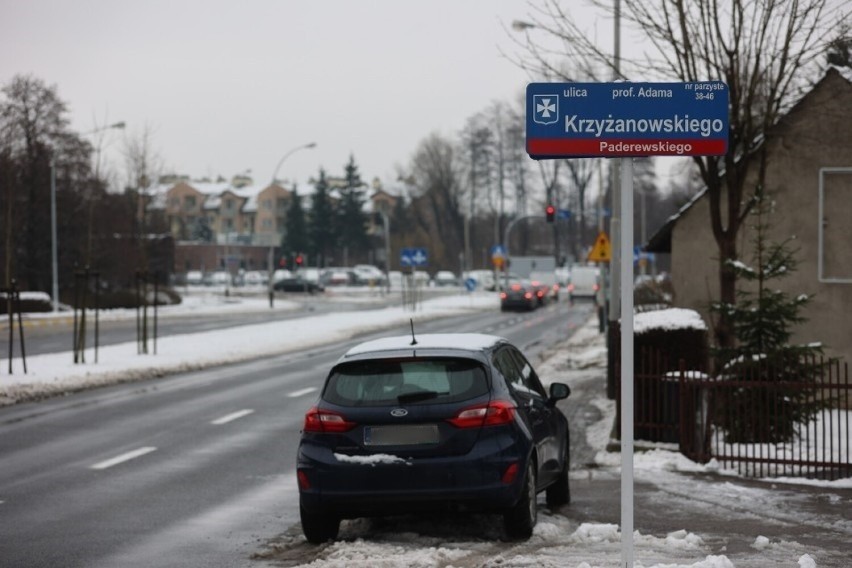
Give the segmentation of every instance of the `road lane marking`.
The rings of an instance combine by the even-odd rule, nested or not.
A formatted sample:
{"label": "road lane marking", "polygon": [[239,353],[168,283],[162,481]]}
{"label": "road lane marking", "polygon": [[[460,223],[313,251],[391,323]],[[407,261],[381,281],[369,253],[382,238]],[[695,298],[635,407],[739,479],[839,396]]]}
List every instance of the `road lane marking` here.
{"label": "road lane marking", "polygon": [[251,409],[245,409],[227,415],[220,418],[211,422],[211,424],[216,425],[222,425],[238,419],[253,413],[255,411]]}
{"label": "road lane marking", "polygon": [[315,386],[306,388],[291,392],[287,396],[291,398],[296,398],[316,391],[317,389]]}
{"label": "road lane marking", "polygon": [[154,451],[158,448],[155,447],[143,447],[120,455],[108,460],[90,466],[91,469],[100,470],[106,469],[127,461],[131,460]]}

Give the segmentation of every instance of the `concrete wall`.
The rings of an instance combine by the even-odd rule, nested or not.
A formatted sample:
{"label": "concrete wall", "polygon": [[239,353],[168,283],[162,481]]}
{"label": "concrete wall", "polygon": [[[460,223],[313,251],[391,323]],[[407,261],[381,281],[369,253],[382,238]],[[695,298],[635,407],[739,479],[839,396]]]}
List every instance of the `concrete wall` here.
{"label": "concrete wall", "polygon": [[[825,240],[824,275],[852,279],[852,171],[832,173],[826,179],[828,204],[823,220],[819,220],[819,198],[820,172],[822,168],[852,168],[852,84],[837,73],[829,73],[772,132],[768,140],[769,164],[766,189],[775,203],[775,210],[770,217],[771,229],[770,240],[777,241],[796,235],[798,270],[789,276],[774,281],[778,288],[793,294],[815,294],[814,300],[801,313],[810,320],[797,327],[792,341],[798,343],[821,341],[827,346],[826,352],[852,363],[852,283],[821,282],[818,275],[820,222],[825,224]],[[672,279],[675,291],[675,306],[697,309],[710,323],[709,302],[718,298],[718,250],[711,231],[708,199],[702,198],[686,211],[674,226],[672,237]],[[739,236],[740,258],[748,264],[751,259],[752,222],[747,222]]]}

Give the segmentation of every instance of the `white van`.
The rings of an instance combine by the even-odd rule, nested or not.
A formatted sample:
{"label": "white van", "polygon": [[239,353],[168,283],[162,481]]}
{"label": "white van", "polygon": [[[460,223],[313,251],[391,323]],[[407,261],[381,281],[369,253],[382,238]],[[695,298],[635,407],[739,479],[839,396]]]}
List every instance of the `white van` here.
{"label": "white van", "polygon": [[571,268],[570,281],[568,288],[569,296],[572,301],[576,297],[583,297],[594,298],[602,284],[600,268],[596,266],[576,265]]}

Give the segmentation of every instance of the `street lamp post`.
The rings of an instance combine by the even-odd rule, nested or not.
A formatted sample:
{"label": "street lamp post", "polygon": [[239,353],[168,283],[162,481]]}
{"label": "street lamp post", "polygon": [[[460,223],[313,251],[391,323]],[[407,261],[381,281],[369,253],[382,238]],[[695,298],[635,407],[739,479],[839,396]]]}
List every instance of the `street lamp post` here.
{"label": "street lamp post", "polygon": [[[275,184],[278,172],[285,160],[298,151],[304,149],[310,149],[315,148],[317,144],[314,142],[300,145],[293,148],[286,152],[279,160],[274,170],[271,178],[270,185]],[[275,244],[271,244],[268,257],[268,271],[269,275],[268,282],[268,295],[270,308],[274,308],[274,287],[273,274],[274,274],[273,261]]]}
{"label": "street lamp post", "polygon": [[[58,265],[57,215],[56,208],[56,170],[55,155],[53,155],[50,162],[51,178],[51,248],[52,274],[52,308],[54,312],[58,312],[59,306]],[[89,135],[111,129],[125,129],[125,122],[122,121],[86,132],[81,135]]]}

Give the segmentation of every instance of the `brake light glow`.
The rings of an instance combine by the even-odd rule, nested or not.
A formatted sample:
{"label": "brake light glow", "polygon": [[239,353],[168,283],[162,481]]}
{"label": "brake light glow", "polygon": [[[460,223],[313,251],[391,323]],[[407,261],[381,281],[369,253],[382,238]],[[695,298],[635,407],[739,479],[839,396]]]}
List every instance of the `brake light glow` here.
{"label": "brake light glow", "polygon": [[[302,470],[298,470],[297,475],[298,485],[301,490],[308,490],[312,487],[306,473]],[[505,479],[505,473],[504,476]]]}
{"label": "brake light glow", "polygon": [[568,285],[568,289],[571,293],[574,289],[574,285],[573,283]]}
{"label": "brake light glow", "polygon": [[507,294],[505,292],[501,292],[500,294],[500,298],[502,299],[506,299],[507,298]]}
{"label": "brake light glow", "polygon": [[513,291],[517,291],[521,290],[521,285],[519,284],[514,284],[510,287]]}
{"label": "brake light glow", "polygon": [[598,284],[594,284],[593,287],[593,289],[595,292],[599,290],[599,288],[600,288]]}
{"label": "brake light glow", "polygon": [[303,431],[308,432],[335,433],[348,431],[354,428],[358,424],[346,420],[342,415],[334,412],[320,410],[316,407],[313,407],[306,412]]}
{"label": "brake light glow", "polygon": [[536,286],[540,286],[540,282],[535,280],[531,282],[532,285],[538,287]]}
{"label": "brake light glow", "polygon": [[519,470],[519,466],[517,462],[510,465],[505,471],[501,479],[502,483],[507,485],[512,484],[517,477]]}
{"label": "brake light glow", "polygon": [[448,422],[459,428],[472,428],[510,424],[514,421],[515,415],[515,405],[508,401],[496,400],[484,405],[473,406],[462,410],[454,418],[448,419]]}
{"label": "brake light glow", "polygon": [[540,298],[544,296],[544,291],[542,290],[538,290],[540,291],[537,291],[536,295]]}
{"label": "brake light glow", "polygon": [[553,288],[554,291],[558,291],[560,288],[559,284],[555,284],[554,283]]}
{"label": "brake light glow", "polygon": [[524,295],[525,298],[528,299],[532,299],[532,297],[533,297],[531,292],[526,292]]}

